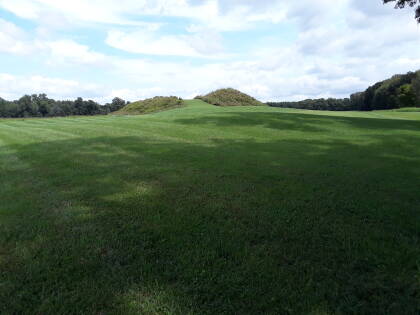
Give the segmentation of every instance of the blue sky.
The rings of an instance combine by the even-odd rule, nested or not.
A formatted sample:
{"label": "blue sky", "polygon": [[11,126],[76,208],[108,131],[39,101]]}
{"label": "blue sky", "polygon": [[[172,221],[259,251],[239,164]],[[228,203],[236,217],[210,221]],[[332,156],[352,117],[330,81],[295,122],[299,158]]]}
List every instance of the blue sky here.
{"label": "blue sky", "polygon": [[105,102],[117,96],[133,101],[157,95],[175,95],[187,98],[223,87],[237,88],[262,100],[293,100],[322,97],[345,97],[391,75],[420,69],[420,29],[414,19],[412,10],[394,10],[392,5],[383,5],[381,0],[343,0],[333,2],[326,0],[141,0],[0,0],[0,97],[14,99],[26,94],[46,92],[51,98],[66,99],[79,96]]}

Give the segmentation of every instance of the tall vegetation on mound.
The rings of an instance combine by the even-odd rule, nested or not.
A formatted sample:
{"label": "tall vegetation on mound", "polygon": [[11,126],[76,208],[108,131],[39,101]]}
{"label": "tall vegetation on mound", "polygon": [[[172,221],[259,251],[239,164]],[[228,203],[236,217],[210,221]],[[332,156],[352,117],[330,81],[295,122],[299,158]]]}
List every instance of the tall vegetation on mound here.
{"label": "tall vegetation on mound", "polygon": [[312,99],[296,102],[269,102],[268,105],[276,107],[304,109],[319,110],[331,110],[336,111],[355,110],[368,111],[373,110],[394,109],[408,107],[420,107],[420,70],[416,72],[411,72],[401,75],[396,75],[389,79],[376,83],[363,92],[353,93],[350,98],[340,99]]}
{"label": "tall vegetation on mound", "polygon": [[237,90],[230,88],[225,89],[220,89],[212,92],[204,96],[197,96],[196,99],[200,99],[210,104],[218,106],[263,106],[264,104],[252,97]]}
{"label": "tall vegetation on mound", "polygon": [[291,108],[313,110],[325,110],[340,111],[357,110],[351,103],[349,98],[341,99],[331,98],[325,99],[308,99],[296,102],[270,102],[266,103],[270,106],[285,108]]}
{"label": "tall vegetation on mound", "polygon": [[77,115],[104,115],[114,111],[116,111],[127,105],[127,102],[122,99],[117,97],[112,100],[112,103],[101,105],[92,100],[84,100],[80,97],[75,100],[68,100],[60,101],[48,98],[46,94],[36,94],[32,95],[26,95],[15,101],[8,101],[0,98],[0,117],[7,118],[43,117],[53,117]]}
{"label": "tall vegetation on mound", "polygon": [[166,97],[159,96],[131,103],[127,105],[120,110],[114,114],[144,114],[156,112],[174,108],[179,107],[183,105],[182,99],[174,96]]}

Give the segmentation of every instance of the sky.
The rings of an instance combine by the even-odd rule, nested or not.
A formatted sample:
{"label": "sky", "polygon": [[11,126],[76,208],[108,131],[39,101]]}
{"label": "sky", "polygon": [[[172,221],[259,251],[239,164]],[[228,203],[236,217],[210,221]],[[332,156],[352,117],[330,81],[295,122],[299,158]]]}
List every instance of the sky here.
{"label": "sky", "polygon": [[392,75],[420,69],[420,27],[414,19],[413,9],[394,10],[393,5],[383,5],[381,0],[299,0],[51,0],[0,0],[0,97],[11,100],[26,94],[45,93],[55,99],[72,99],[79,96],[104,103],[117,96],[132,101],[159,95],[172,95],[189,98],[225,87],[236,88],[263,101],[294,100],[327,97],[346,97]]}

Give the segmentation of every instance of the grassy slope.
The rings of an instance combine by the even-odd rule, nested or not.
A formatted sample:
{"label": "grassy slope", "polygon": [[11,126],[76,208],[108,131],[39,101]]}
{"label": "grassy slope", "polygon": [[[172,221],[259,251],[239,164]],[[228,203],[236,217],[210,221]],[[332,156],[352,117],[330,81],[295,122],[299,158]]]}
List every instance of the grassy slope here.
{"label": "grassy slope", "polygon": [[313,112],[260,107],[221,108],[190,100],[188,107],[145,116],[110,116],[15,120],[0,120],[0,313],[61,314],[73,312],[91,314],[235,314],[275,313],[280,314],[417,314],[419,301],[420,161],[420,113],[385,112],[359,113]]}
{"label": "grassy slope", "polygon": [[127,105],[120,110],[112,114],[129,115],[148,114],[168,110],[173,109],[179,107],[183,105],[183,101],[177,97],[171,96],[173,97],[162,97],[158,96],[158,97],[151,98],[144,100],[131,103]]}

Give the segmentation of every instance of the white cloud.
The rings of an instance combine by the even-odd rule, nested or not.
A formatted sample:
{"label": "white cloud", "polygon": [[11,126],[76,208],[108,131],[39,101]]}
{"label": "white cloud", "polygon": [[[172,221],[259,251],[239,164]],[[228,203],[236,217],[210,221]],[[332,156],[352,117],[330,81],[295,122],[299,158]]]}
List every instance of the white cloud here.
{"label": "white cloud", "polygon": [[50,63],[66,63],[86,65],[99,65],[99,66],[108,64],[108,57],[101,53],[93,51],[87,46],[79,44],[71,40],[59,40],[57,41],[44,42],[42,45],[44,49],[46,49],[51,57],[48,61]]}
{"label": "white cloud", "polygon": [[47,57],[45,62],[49,64],[65,63],[85,65],[104,65],[108,63],[110,58],[103,54],[91,50],[88,46],[80,44],[72,40],[57,40],[49,41],[35,38],[31,40],[29,34],[14,24],[1,19],[0,20],[0,52],[16,55],[26,55],[43,54]]}
{"label": "white cloud", "polygon": [[0,7],[11,12],[20,17],[37,21],[59,29],[65,23],[75,25],[79,23],[96,23],[144,26],[148,24],[140,20],[143,16],[177,17],[188,18],[206,27],[221,31],[230,31],[248,28],[255,22],[270,22],[277,23],[286,17],[286,10],[282,9],[282,1],[271,1],[270,5],[265,1],[234,1],[236,5],[226,5],[232,0],[198,0],[122,0],[118,1],[110,0],[74,0],[70,1],[64,0],[0,0]]}
{"label": "white cloud", "polygon": [[[41,76],[3,76],[0,91],[3,95],[19,95],[33,91],[47,92],[60,98],[82,96],[105,100],[118,96],[133,100],[150,96],[171,94],[186,97],[207,92],[216,88],[229,86],[240,89],[264,100],[297,99],[311,97],[344,97],[390,75],[420,68],[420,60],[417,52],[420,45],[420,30],[413,19],[412,10],[393,10],[392,5],[383,6],[380,1],[344,0],[333,3],[329,0],[319,0],[315,6],[310,0],[261,0],[257,1],[241,0],[73,0],[0,0],[0,7],[37,24],[37,31],[24,31],[8,21],[0,20],[0,52],[16,55],[34,55],[42,58],[46,67]],[[73,27],[90,30],[105,36],[105,43],[122,51],[147,55],[147,57],[127,56],[99,45],[94,48],[79,43],[71,33]],[[108,80],[107,86],[80,84],[80,80],[88,81],[92,78],[80,78],[62,74],[65,79],[49,79],[49,68],[58,72],[80,65],[94,76],[100,75]],[[245,45],[232,53],[236,34]],[[284,34],[278,23],[297,35]],[[186,58],[172,58],[179,55]]]}
{"label": "white cloud", "polygon": [[188,38],[185,36],[170,36],[170,35],[158,37],[152,36],[155,34],[139,31],[128,33],[116,30],[109,31],[106,41],[107,44],[113,47],[133,53],[157,55],[189,56],[197,57],[201,55],[188,43]]}
{"label": "white cloud", "polygon": [[[44,15],[50,16],[59,15],[66,17],[69,21],[76,22],[80,21],[87,22],[119,23],[121,22],[117,16],[113,12],[113,8],[114,6],[105,3],[101,6],[98,1],[86,1],[80,0],[66,1],[58,0],[54,1],[46,0],[0,0],[0,7],[3,8],[22,18],[41,21]],[[119,0],[118,4],[115,1],[115,5],[121,4]]]}
{"label": "white cloud", "polygon": [[15,99],[20,97],[24,94],[33,94],[46,93],[50,96],[59,99],[73,98],[76,95],[88,97],[98,97],[102,95],[104,91],[100,86],[93,84],[83,84],[77,81],[71,80],[66,80],[58,78],[52,78],[41,76],[21,76],[4,73],[0,73],[0,93],[4,98],[11,99]]}
{"label": "white cloud", "polygon": [[15,14],[20,17],[28,19],[34,19],[38,17],[39,5],[35,2],[33,2],[25,0],[15,0],[11,1],[7,0],[1,0],[0,3],[0,7],[1,7]]}
{"label": "white cloud", "polygon": [[21,55],[30,54],[33,49],[33,44],[26,39],[25,32],[12,23],[8,22],[4,20],[0,19],[0,52],[4,52],[8,53]]}
{"label": "white cloud", "polygon": [[167,56],[207,57],[214,58],[223,56],[223,49],[222,38],[217,32],[201,30],[200,32],[196,32],[185,35],[161,35],[157,32],[145,30],[141,30],[125,32],[118,30],[109,31],[105,42],[112,47],[132,53]]}

